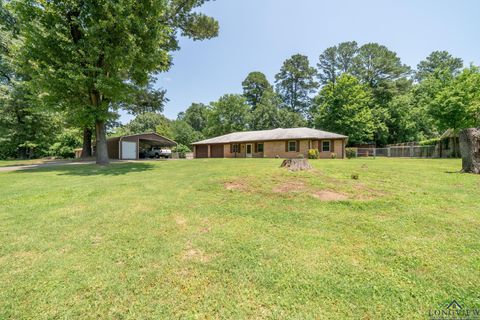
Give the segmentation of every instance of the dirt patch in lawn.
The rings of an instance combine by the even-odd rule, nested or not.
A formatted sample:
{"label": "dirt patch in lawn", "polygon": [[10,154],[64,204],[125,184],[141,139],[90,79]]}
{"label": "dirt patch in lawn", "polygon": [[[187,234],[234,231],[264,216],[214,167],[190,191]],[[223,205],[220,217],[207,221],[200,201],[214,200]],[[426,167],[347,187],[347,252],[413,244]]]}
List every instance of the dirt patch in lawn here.
{"label": "dirt patch in lawn", "polygon": [[224,183],[224,188],[227,190],[235,191],[233,190],[242,191],[246,191],[248,190],[248,186],[246,182],[241,180],[238,180],[234,181],[229,181]]}
{"label": "dirt patch in lawn", "polygon": [[187,222],[185,218],[181,216],[176,216],[175,219],[176,224],[179,226],[185,226]]}
{"label": "dirt patch in lawn", "polygon": [[356,197],[356,199],[363,200],[372,200],[379,197],[387,195],[386,194],[386,193],[382,191],[371,188],[362,183],[358,183],[354,185],[354,190],[358,193]]}
{"label": "dirt patch in lawn", "polygon": [[182,254],[182,258],[183,260],[194,261],[205,263],[209,262],[211,259],[211,257],[203,252],[203,251],[199,249],[194,247],[189,243],[186,248],[183,252]]}
{"label": "dirt patch in lawn", "polygon": [[348,200],[348,196],[344,194],[328,190],[323,190],[312,193],[312,196],[322,201],[343,201]]}
{"label": "dirt patch in lawn", "polygon": [[306,187],[305,188],[305,183],[300,181],[293,181],[289,182],[286,182],[281,184],[277,186],[273,189],[273,192],[278,193],[284,193],[297,192],[304,191]]}

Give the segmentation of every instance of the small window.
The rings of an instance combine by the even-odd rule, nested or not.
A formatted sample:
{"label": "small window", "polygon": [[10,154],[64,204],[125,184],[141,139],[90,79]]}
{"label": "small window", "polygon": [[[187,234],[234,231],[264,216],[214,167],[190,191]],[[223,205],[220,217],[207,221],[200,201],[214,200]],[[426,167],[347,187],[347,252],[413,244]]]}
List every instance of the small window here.
{"label": "small window", "polygon": [[232,153],[239,153],[240,151],[239,144],[233,144],[232,147]]}
{"label": "small window", "polygon": [[322,141],[322,152],[329,152],[330,150],[330,141]]}
{"label": "small window", "polygon": [[289,141],[288,146],[288,151],[291,152],[296,152],[297,148],[296,147],[296,141]]}
{"label": "small window", "polygon": [[264,150],[264,144],[262,143],[258,143],[257,146],[257,152],[263,152]]}

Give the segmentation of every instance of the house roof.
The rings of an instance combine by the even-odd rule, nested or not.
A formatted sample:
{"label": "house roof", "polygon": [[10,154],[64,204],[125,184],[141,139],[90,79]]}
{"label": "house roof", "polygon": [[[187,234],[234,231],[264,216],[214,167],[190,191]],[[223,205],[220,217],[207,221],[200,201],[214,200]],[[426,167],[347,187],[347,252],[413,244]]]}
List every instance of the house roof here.
{"label": "house roof", "polygon": [[283,140],[304,139],[341,139],[348,138],[347,136],[320,130],[302,127],[304,128],[279,128],[271,130],[249,131],[232,133],[208,139],[193,143],[193,145],[208,144],[233,143],[238,142],[261,141]]}

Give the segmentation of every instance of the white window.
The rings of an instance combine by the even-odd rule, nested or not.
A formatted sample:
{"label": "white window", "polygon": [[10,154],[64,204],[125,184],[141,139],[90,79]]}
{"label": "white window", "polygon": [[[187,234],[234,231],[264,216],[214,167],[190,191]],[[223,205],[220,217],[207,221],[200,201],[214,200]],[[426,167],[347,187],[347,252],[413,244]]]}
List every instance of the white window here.
{"label": "white window", "polygon": [[322,152],[330,152],[330,141],[322,141]]}
{"label": "white window", "polygon": [[296,141],[289,141],[288,144],[288,151],[291,152],[296,152],[297,148],[297,144]]}

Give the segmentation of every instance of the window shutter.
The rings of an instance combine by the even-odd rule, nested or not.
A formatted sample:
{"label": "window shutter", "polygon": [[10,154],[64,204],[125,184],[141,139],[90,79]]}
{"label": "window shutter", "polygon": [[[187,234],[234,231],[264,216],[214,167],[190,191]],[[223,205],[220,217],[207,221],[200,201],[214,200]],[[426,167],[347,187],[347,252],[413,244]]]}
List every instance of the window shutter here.
{"label": "window shutter", "polygon": [[285,144],[285,152],[288,152],[288,141],[286,141]]}
{"label": "window shutter", "polygon": [[254,143],[254,152],[257,153],[258,151],[258,144],[256,143]]}
{"label": "window shutter", "polygon": [[318,140],[317,143],[317,149],[320,151],[318,152],[322,152],[322,140]]}
{"label": "window shutter", "polygon": [[334,140],[330,140],[330,149],[332,150],[330,150],[333,154],[334,150]]}
{"label": "window shutter", "polygon": [[233,146],[234,145],[230,144],[230,153],[233,153]]}
{"label": "window shutter", "polygon": [[300,150],[300,140],[297,140],[296,143],[296,152],[299,152]]}

